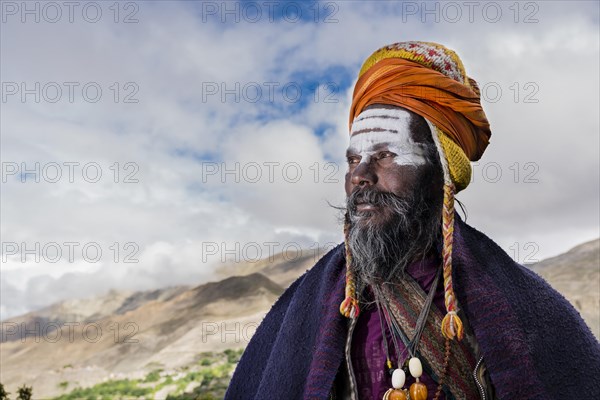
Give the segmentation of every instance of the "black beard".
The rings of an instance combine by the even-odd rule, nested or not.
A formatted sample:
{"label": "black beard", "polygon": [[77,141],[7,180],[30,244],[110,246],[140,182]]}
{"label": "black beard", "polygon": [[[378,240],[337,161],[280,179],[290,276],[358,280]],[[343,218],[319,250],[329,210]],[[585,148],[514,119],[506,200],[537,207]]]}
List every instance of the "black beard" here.
{"label": "black beard", "polygon": [[[426,257],[429,252],[441,239],[441,204],[426,198],[426,185],[417,184],[415,189],[406,197],[401,198],[392,193],[384,193],[371,188],[355,190],[347,200],[347,215],[350,225],[348,236],[348,243],[352,256],[352,265],[357,278],[357,293],[361,293],[365,286],[379,284],[383,282],[392,282],[403,277],[407,266],[412,262]],[[368,212],[357,212],[357,203],[367,203],[377,206],[375,210]]]}

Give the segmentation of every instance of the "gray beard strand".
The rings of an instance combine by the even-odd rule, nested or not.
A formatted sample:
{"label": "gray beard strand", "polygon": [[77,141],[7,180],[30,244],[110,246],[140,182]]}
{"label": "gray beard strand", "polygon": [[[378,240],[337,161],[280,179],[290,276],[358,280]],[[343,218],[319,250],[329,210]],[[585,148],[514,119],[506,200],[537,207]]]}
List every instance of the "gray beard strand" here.
{"label": "gray beard strand", "polygon": [[349,197],[347,209],[350,220],[350,228],[348,236],[348,244],[352,253],[353,266],[357,279],[357,293],[361,293],[365,286],[391,282],[403,278],[407,266],[412,262],[425,257],[441,236],[441,209],[437,211],[431,209],[423,197],[423,191],[418,189],[408,198],[400,198],[388,194],[379,206],[391,212],[393,216],[383,225],[374,224],[370,221],[361,222],[361,217],[352,212],[351,202]]}

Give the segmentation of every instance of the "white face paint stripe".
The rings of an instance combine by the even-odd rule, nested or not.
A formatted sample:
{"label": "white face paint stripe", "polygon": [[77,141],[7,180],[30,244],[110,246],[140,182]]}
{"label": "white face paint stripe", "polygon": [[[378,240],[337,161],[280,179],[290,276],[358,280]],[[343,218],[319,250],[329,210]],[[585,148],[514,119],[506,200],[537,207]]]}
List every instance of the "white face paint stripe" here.
{"label": "white face paint stripe", "polygon": [[360,131],[373,129],[391,131],[391,133],[395,133],[406,132],[410,130],[409,126],[410,120],[401,120],[385,118],[380,118],[374,117],[368,119],[355,122],[352,129],[352,135]]}
{"label": "white face paint stripe", "polygon": [[365,130],[371,130],[376,129],[380,131],[382,129],[392,131],[392,133],[401,132],[410,132],[410,127],[411,115],[406,110],[400,109],[371,109],[363,112],[356,118],[353,124],[351,134]]}
{"label": "white face paint stripe", "polygon": [[396,154],[392,162],[398,165],[412,165],[416,166],[424,164],[428,161],[425,156],[426,152],[426,145],[419,143],[415,143],[410,137],[410,133],[406,131],[399,131],[398,133],[384,132],[369,132],[356,134],[351,137],[349,149],[353,152],[361,157],[360,163],[368,163],[373,155],[383,150],[380,148],[376,149],[375,146],[381,144],[387,144],[387,150]]}
{"label": "white face paint stripe", "polygon": [[395,145],[397,147],[405,147],[404,153],[410,151],[415,143],[401,131],[395,133],[387,131],[372,131],[370,132],[359,133],[351,136],[349,149],[359,152],[360,151],[370,151],[374,149],[369,148],[381,143],[387,143]]}
{"label": "white face paint stripe", "polygon": [[391,129],[396,131],[401,130],[409,130],[410,128],[411,115],[405,109],[370,109],[362,112],[354,119],[351,132],[352,133],[365,129],[372,128],[372,125],[376,120],[378,124],[385,124],[385,126],[376,126],[379,128]]}
{"label": "white face paint stripe", "polygon": [[366,110],[362,111],[359,115],[355,117],[354,121],[356,121],[364,118],[368,118],[376,116],[382,116],[400,118],[410,118],[410,114],[407,110],[403,109],[395,108],[373,108]]}
{"label": "white face paint stripe", "polygon": [[[356,117],[352,126],[352,134],[350,138],[349,150],[361,156],[361,163],[368,163],[373,155],[382,150],[374,147],[379,144],[387,144],[388,151],[395,153],[394,162],[398,165],[421,165],[426,163],[426,145],[414,142],[410,134],[410,128],[411,114],[403,109],[374,108],[362,112]],[[366,129],[368,132],[356,133]]]}

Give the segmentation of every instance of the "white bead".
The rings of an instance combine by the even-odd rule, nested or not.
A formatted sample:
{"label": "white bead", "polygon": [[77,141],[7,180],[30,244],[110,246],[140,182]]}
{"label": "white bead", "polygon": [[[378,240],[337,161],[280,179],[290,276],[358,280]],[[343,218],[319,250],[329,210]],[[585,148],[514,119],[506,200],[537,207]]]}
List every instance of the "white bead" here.
{"label": "white bead", "polygon": [[406,378],[405,372],[401,369],[396,369],[393,371],[392,378],[392,386],[396,389],[400,389],[404,386]]}
{"label": "white bead", "polygon": [[418,378],[421,377],[423,371],[422,366],[422,365],[419,359],[415,357],[414,357],[409,360],[409,370],[411,374],[414,378]]}

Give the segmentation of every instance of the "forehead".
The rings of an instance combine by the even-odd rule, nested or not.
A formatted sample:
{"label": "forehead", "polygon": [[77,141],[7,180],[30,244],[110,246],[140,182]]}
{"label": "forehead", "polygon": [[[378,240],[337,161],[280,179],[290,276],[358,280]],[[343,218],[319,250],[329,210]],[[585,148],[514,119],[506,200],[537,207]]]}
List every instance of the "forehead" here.
{"label": "forehead", "polygon": [[410,133],[410,127],[413,116],[407,110],[399,108],[372,108],[365,110],[358,115],[353,122],[351,130],[351,136],[358,134],[374,131],[393,133]]}
{"label": "forehead", "polygon": [[358,152],[366,150],[373,150],[386,144],[389,144],[412,147],[415,145],[411,135],[411,123],[413,116],[407,110],[396,108],[372,108],[364,111],[359,114],[353,122],[351,132],[349,150]]}

